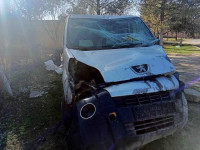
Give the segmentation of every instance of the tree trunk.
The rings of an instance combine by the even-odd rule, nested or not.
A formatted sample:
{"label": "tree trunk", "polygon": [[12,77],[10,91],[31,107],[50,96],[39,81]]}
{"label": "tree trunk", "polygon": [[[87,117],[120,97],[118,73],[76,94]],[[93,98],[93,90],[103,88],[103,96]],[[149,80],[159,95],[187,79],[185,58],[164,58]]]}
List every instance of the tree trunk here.
{"label": "tree trunk", "polygon": [[168,40],[168,33],[170,32],[167,32],[167,42]]}
{"label": "tree trunk", "polygon": [[176,30],[176,42],[178,39],[178,34]]}
{"label": "tree trunk", "polygon": [[165,29],[161,28],[160,37],[160,45],[163,46],[163,36],[164,30]]}
{"label": "tree trunk", "polygon": [[191,32],[191,35],[194,40],[195,38],[195,33],[193,29]]}
{"label": "tree trunk", "polygon": [[101,11],[100,13],[100,0],[97,0],[97,9],[96,7],[97,11],[96,9],[97,15],[100,15]]}
{"label": "tree trunk", "polygon": [[160,21],[161,28],[160,37],[160,45],[163,46],[163,38],[164,30],[163,26],[164,16],[165,8],[166,0],[162,0],[161,8]]}
{"label": "tree trunk", "polygon": [[9,83],[4,72],[3,71],[1,64],[0,65],[0,82],[3,82],[1,83],[0,84],[2,84],[2,86],[6,91],[9,95],[9,96],[13,96],[13,93]]}

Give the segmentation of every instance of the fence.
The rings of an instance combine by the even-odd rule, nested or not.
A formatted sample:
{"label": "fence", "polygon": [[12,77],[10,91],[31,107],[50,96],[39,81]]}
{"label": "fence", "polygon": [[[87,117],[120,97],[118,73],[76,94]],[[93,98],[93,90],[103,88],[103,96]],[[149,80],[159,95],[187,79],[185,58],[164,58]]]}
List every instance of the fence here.
{"label": "fence", "polygon": [[36,60],[36,62],[39,57],[41,58],[45,56],[52,53],[56,50],[62,48],[62,40],[64,28],[64,21],[46,21],[40,20],[42,21],[30,21],[13,19],[11,20],[1,20],[0,23],[0,63],[2,63],[4,67],[8,67],[16,62],[21,60],[22,59],[26,59],[26,61],[31,60]]}

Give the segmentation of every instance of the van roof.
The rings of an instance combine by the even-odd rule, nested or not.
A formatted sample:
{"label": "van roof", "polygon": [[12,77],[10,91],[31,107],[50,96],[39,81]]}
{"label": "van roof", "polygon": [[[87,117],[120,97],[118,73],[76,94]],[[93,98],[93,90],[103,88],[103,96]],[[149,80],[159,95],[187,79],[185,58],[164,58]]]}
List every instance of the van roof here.
{"label": "van roof", "polygon": [[79,14],[81,15],[75,14],[77,15],[72,14],[74,15],[70,15],[69,18],[91,18],[95,19],[93,18],[98,19],[110,19],[125,18],[134,18],[138,16],[135,16],[127,15],[121,16],[107,15],[83,15]]}

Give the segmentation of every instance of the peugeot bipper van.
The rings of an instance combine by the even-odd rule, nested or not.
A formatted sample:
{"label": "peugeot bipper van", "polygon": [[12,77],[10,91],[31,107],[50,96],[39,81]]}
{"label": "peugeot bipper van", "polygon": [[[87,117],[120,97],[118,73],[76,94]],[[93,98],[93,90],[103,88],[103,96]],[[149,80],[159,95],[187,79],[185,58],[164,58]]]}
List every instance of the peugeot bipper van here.
{"label": "peugeot bipper van", "polygon": [[184,126],[188,119],[187,102],[182,90],[184,85],[180,80],[175,68],[156,38],[145,24],[139,17],[129,16],[71,15],[66,20],[66,24],[63,43],[64,50],[63,55],[64,70],[63,75],[64,99],[62,103],[62,111],[64,124],[69,128],[68,137],[68,142],[70,149],[82,149],[86,150],[91,149],[97,150],[126,149],[137,149],[146,144],[157,139],[170,135]]}

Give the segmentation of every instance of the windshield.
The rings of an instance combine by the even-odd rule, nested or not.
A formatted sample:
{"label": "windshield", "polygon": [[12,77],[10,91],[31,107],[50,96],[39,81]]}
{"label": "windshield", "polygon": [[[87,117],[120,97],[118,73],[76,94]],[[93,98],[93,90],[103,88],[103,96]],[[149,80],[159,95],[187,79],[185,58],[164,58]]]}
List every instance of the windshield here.
{"label": "windshield", "polygon": [[86,19],[70,18],[68,24],[67,47],[72,49],[87,50],[109,49],[113,49],[130,47],[149,46],[154,44],[158,42],[157,41],[150,31],[140,18],[134,18],[112,19]]}

